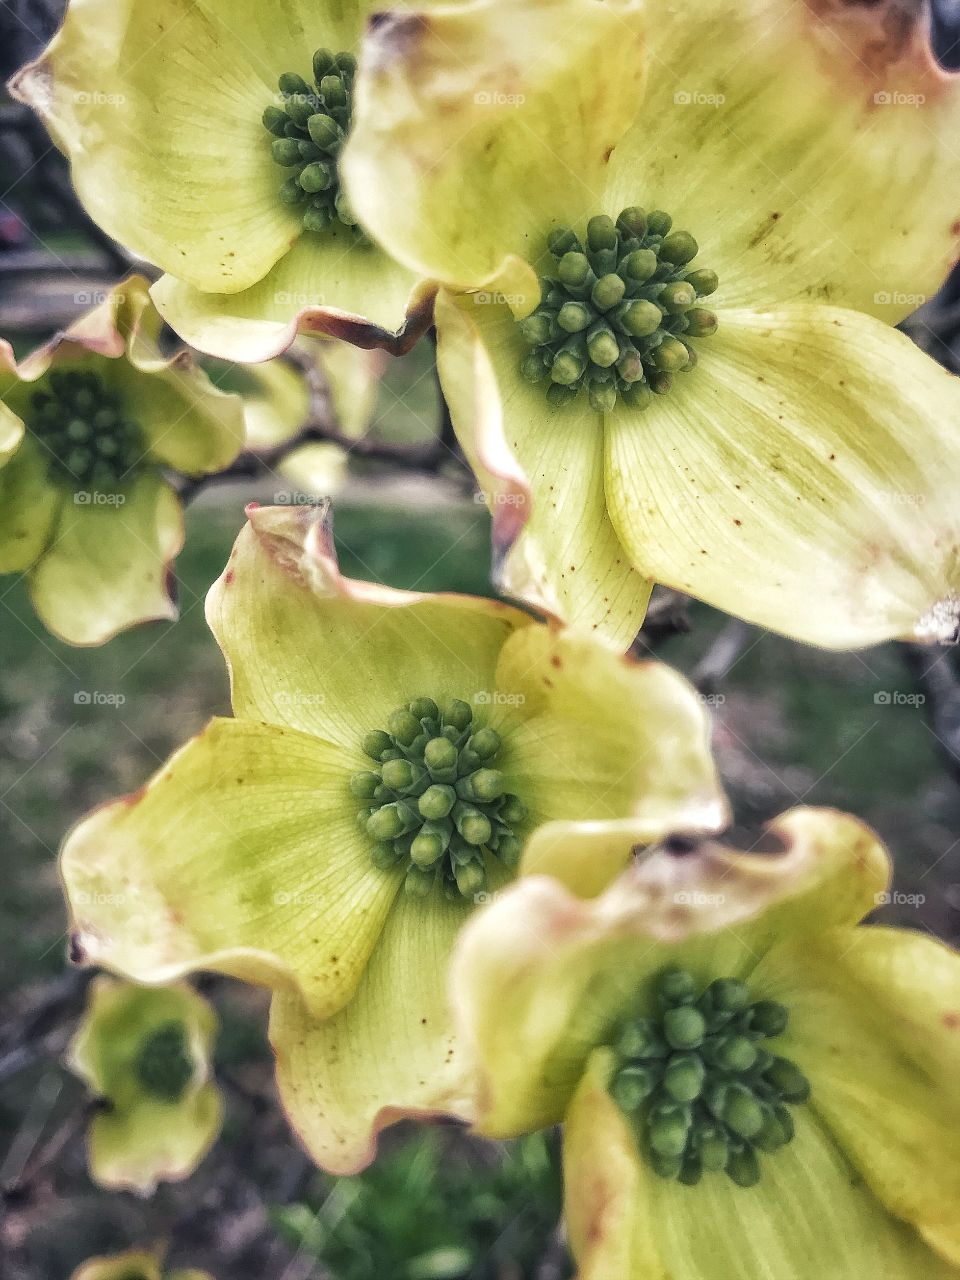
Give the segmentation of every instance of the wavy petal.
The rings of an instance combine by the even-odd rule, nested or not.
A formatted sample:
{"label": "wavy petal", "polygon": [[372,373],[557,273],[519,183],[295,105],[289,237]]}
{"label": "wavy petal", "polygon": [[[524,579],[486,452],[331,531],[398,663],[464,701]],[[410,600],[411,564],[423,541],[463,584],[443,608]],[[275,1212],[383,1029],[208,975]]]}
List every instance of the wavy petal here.
{"label": "wavy petal", "polygon": [[35,563],[48,543],[63,497],[55,488],[47,483],[47,463],[32,438],[26,438],[11,458],[0,470],[0,573],[22,572]]}
{"label": "wavy petal", "polygon": [[960,384],[901,335],[870,317],[834,308],[799,306],[769,314],[727,313],[717,334],[701,345],[703,360],[645,413],[617,410],[607,420],[607,496],[614,525],[639,571],[755,623],[826,648],[858,647],[897,637],[944,641],[955,636],[960,618],[960,517],[951,496],[960,478]]}
{"label": "wavy petal", "polygon": [[73,830],[62,852],[62,872],[71,909],[74,953],[81,958],[142,982],[161,983],[199,969],[212,969],[249,981],[298,991],[316,1016],[329,1016],[352,996],[397,892],[400,876],[374,869],[346,782],[359,761],[341,748],[286,728],[218,719],[169,760],[140,793],[99,809]]}
{"label": "wavy petal", "polygon": [[307,508],[248,508],[249,522],[238,539],[226,570],[207,596],[207,618],[230,666],[235,714],[315,732],[355,753],[363,734],[382,726],[390,712],[415,697],[474,699],[476,694],[491,690],[500,649],[515,629],[531,624],[526,614],[493,602],[469,597],[422,595],[343,579],[336,564],[328,504]]}
{"label": "wavy petal", "polygon": [[405,1118],[425,1118],[444,1113],[469,1120],[474,1111],[473,1079],[465,1066],[448,1005],[446,983],[453,941],[467,914],[464,905],[432,900],[424,903],[400,893],[354,998],[337,1016],[323,1021],[312,1019],[296,995],[278,995],[272,1008],[270,1034],[277,1057],[277,1079],[281,1100],[292,1125],[312,1157],[322,1167],[336,1174],[354,1174],[373,1160],[380,1130]]}
{"label": "wavy petal", "polygon": [[508,307],[493,294],[481,293],[458,299],[442,291],[437,300],[438,366],[453,423],[492,514],[494,551],[498,584],[506,594],[542,607],[570,624],[597,631],[622,650],[631,645],[643,620],[652,585],[634,570],[607,514],[604,491],[602,418],[583,398],[561,410],[548,405],[542,387],[529,385],[517,368],[525,350]]}
{"label": "wavy petal", "polygon": [[[47,628],[66,642],[82,646],[101,644],[123,629],[148,620],[177,618],[178,609],[171,595],[170,565],[183,545],[183,523],[179,501],[167,483],[153,470],[140,474],[117,495],[79,494],[60,502],[58,519],[48,546],[29,574],[29,589],[34,608]],[[109,497],[111,501],[100,504],[97,497]]]}
{"label": "wavy petal", "polygon": [[522,878],[467,923],[454,959],[452,984],[459,1025],[483,1078],[480,1130],[493,1136],[509,1136],[560,1121],[592,1050],[606,1040],[625,1007],[635,1007],[638,992],[650,976],[678,961],[706,981],[719,974],[749,974],[782,933],[794,932],[806,937],[832,925],[853,924],[871,909],[889,879],[889,860],[871,832],[854,819],[828,810],[796,809],[771,824],[771,832],[783,842],[784,852],[772,856],[737,853],[703,840],[677,857],[668,845],[648,853],[598,897],[584,901],[543,874]]}
{"label": "wavy petal", "polygon": [[862,1280],[866,1276],[883,1276],[885,1280],[955,1280],[958,1272],[936,1256],[911,1229],[890,1216],[856,1176],[817,1119],[806,1108],[799,1116],[795,1140],[781,1152],[766,1158],[760,1183],[746,1191],[720,1175],[708,1175],[695,1188],[658,1177],[640,1156],[628,1123],[606,1090],[610,1064],[604,1050],[595,1054],[576,1094],[566,1122],[564,1156],[567,1219],[572,1249],[580,1264],[580,1280],[606,1280],[613,1275],[647,1280],[819,1280]]}

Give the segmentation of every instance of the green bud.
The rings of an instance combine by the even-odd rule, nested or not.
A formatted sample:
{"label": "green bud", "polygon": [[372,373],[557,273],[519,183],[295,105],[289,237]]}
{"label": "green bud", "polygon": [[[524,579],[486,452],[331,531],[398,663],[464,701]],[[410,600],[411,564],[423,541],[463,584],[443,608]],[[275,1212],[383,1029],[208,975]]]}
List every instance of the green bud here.
{"label": "green bud", "polygon": [[520,371],[525,380],[533,384],[540,383],[548,376],[548,366],[539,352],[535,351],[528,354],[520,363]]}
{"label": "green bud", "polygon": [[739,1137],[747,1139],[754,1137],[763,1126],[764,1114],[759,1102],[747,1087],[737,1084],[731,1084],[728,1089],[723,1107],[723,1121]]}
{"label": "green bud", "polygon": [[656,986],[657,996],[662,1005],[668,1005],[685,1004],[693,1001],[697,993],[697,985],[691,974],[684,970],[677,968],[671,968],[659,975]]}
{"label": "green bud", "polygon": [[475,752],[480,759],[491,759],[499,752],[502,742],[500,735],[492,728],[484,727],[472,735],[469,741],[469,748]]}
{"label": "green bud", "polygon": [[690,1186],[696,1186],[701,1180],[704,1172],[702,1164],[698,1156],[694,1154],[685,1156],[682,1161],[681,1169],[676,1179],[683,1185]]}
{"label": "green bud", "polygon": [[703,308],[693,308],[684,313],[687,324],[686,333],[691,337],[699,337],[710,336],[716,332],[718,325],[718,320],[716,314]]}
{"label": "green bud", "polygon": [[297,144],[300,154],[301,160],[308,163],[325,158],[324,153],[310,141],[305,139],[300,139]]}
{"label": "green bud", "polygon": [[461,805],[453,811],[454,822],[462,838],[469,844],[473,846],[480,846],[488,842],[492,834],[492,827],[489,819],[480,810],[465,805]]}
{"label": "green bud", "polygon": [[687,272],[686,281],[694,288],[698,296],[702,297],[714,294],[719,286],[719,278],[716,272],[709,269],[702,268]]}
{"label": "green bud", "polygon": [[537,311],[518,322],[518,328],[525,342],[533,346],[539,346],[549,341],[552,334],[551,318],[547,313]]}
{"label": "green bud", "polygon": [[595,381],[588,384],[588,397],[592,408],[598,412],[612,412],[616,406],[618,394],[616,384],[612,382],[599,382]]}
{"label": "green bud", "polygon": [[433,784],[425,790],[418,800],[418,808],[420,813],[424,818],[436,821],[447,817],[457,801],[457,796],[453,787],[445,785]]}
{"label": "green bud", "polygon": [[366,823],[366,829],[371,838],[377,841],[384,841],[391,840],[402,834],[406,825],[397,804],[390,804],[382,807],[370,815]]}
{"label": "green bud", "polygon": [[795,1124],[792,1116],[787,1107],[780,1105],[774,1106],[774,1112],[783,1133],[785,1142],[791,1142],[795,1135]]}
{"label": "green bud", "polygon": [[388,760],[383,764],[381,772],[383,784],[391,790],[396,791],[403,791],[410,787],[417,779],[419,775],[412,764],[406,759]]}
{"label": "green bud", "polygon": [[596,308],[603,312],[611,309],[622,301],[626,286],[620,275],[615,273],[610,273],[601,277],[594,285],[591,291],[591,300]]}
{"label": "green bud", "polygon": [[755,1146],[761,1151],[768,1153],[774,1152],[786,1144],[788,1139],[773,1108],[767,1107],[762,1107],[763,1115],[763,1125],[752,1140]]}
{"label": "green bud", "polygon": [[590,219],[587,226],[587,239],[589,248],[594,251],[607,250],[615,250],[619,243],[619,237],[612,219],[606,215],[599,215]]}
{"label": "green bud", "polygon": [[748,1072],[757,1061],[757,1051],[752,1041],[745,1036],[732,1035],[721,1038],[714,1047],[712,1057],[714,1062],[725,1070],[737,1073]]}
{"label": "green bud", "polygon": [[334,204],[338,218],[343,223],[348,226],[357,226],[357,219],[343,191],[338,191],[334,199]]}
{"label": "green bud", "polygon": [[299,182],[302,188],[309,193],[314,194],[327,189],[332,184],[333,178],[329,166],[322,162],[313,162],[304,167],[299,176]]}
{"label": "green bud", "polygon": [[558,259],[568,252],[582,252],[582,246],[576,234],[570,228],[557,228],[549,233],[547,241],[549,252]]}
{"label": "green bud", "polygon": [[291,167],[299,164],[301,158],[297,141],[290,138],[276,138],[271,144],[271,152],[275,162],[284,167]]}
{"label": "green bud", "polygon": [[669,234],[664,238],[659,250],[659,257],[678,266],[684,265],[693,259],[699,253],[699,246],[693,236],[686,232],[677,231]]}
{"label": "green bud", "polygon": [[738,1150],[731,1150],[729,1154],[726,1169],[727,1174],[736,1185],[746,1188],[756,1185],[760,1178],[760,1171],[759,1162],[755,1152],[749,1147],[744,1147]]}
{"label": "green bud", "polygon": [[784,1101],[795,1103],[801,1103],[807,1101],[811,1093],[810,1084],[803,1072],[792,1062],[784,1058],[777,1057],[764,1074],[764,1079],[778,1091]]}
{"label": "green bud", "polygon": [[628,408],[641,411],[649,407],[653,397],[649,386],[645,383],[639,383],[621,389],[621,399]]}
{"label": "green bud", "polygon": [[577,398],[580,388],[576,386],[562,385],[552,381],[546,390],[546,397],[549,404],[553,407],[557,408],[565,406]]}
{"label": "green bud", "polygon": [[306,231],[322,231],[332,222],[332,216],[329,210],[324,207],[310,206],[303,213],[303,225]]}
{"label": "green bud", "polygon": [[327,152],[338,147],[344,136],[343,130],[331,116],[321,112],[310,116],[306,125],[312,142],[323,151]]}
{"label": "green bud", "polygon": [[645,1019],[635,1019],[624,1024],[618,1033],[613,1047],[620,1057],[630,1059],[638,1059],[664,1056],[667,1050],[664,1042],[654,1028],[652,1023]]}
{"label": "green bud", "polygon": [[751,1029],[759,1032],[767,1037],[775,1037],[781,1035],[787,1028],[789,1020],[788,1010],[780,1003],[772,1001],[759,1001],[752,1006],[750,1023]]}
{"label": "green bud", "polygon": [[463,897],[472,898],[484,889],[486,882],[486,873],[481,861],[472,861],[467,863],[456,866],[454,873],[458,889]]}
{"label": "green bud", "polygon": [[308,121],[317,110],[320,105],[315,95],[296,95],[288,99],[286,105],[287,114],[293,122],[302,128],[306,126]]}
{"label": "green bud", "polygon": [[440,712],[435,700],[426,697],[412,700],[409,706],[410,713],[420,721],[429,720],[440,722]]}
{"label": "green bud", "polygon": [[682,370],[688,361],[689,353],[683,343],[671,336],[667,336],[651,353],[651,359],[659,370],[670,373]]}
{"label": "green bud", "polygon": [[606,322],[600,322],[591,328],[587,336],[587,349],[593,363],[602,368],[608,368],[615,364],[620,355],[620,348],[616,337],[612,330]]}
{"label": "green bud", "polygon": [[381,780],[378,774],[370,771],[364,771],[353,774],[349,783],[351,794],[358,799],[371,799]]}
{"label": "green bud", "polygon": [[428,896],[432,890],[436,881],[436,870],[422,868],[413,863],[407,869],[404,885],[404,889],[407,894],[413,897],[422,899]]}
{"label": "green bud", "polygon": [[673,375],[668,372],[660,370],[655,370],[648,378],[648,384],[652,392],[658,395],[665,395],[672,389],[673,383]]}
{"label": "green bud", "polygon": [[319,88],[325,104],[329,107],[336,108],[346,105],[347,99],[346,90],[339,75],[331,74],[321,78],[319,82]]}
{"label": "green bud", "polygon": [[658,1082],[657,1072],[649,1067],[639,1066],[625,1066],[618,1072],[611,1084],[610,1093],[614,1100],[624,1110],[630,1112],[637,1110],[641,1105],[656,1089]]}
{"label": "green bud", "polygon": [[281,108],[274,106],[268,106],[264,111],[261,118],[264,126],[269,132],[280,138],[285,137],[285,129],[288,119],[286,112]]}
{"label": "green bud", "polygon": [[481,768],[470,775],[470,779],[472,791],[477,800],[483,803],[489,803],[495,801],[505,794],[506,781],[504,774],[498,770],[490,768]]}
{"label": "green bud", "polygon": [[595,318],[592,310],[585,303],[574,301],[568,301],[560,309],[557,315],[556,322],[563,331],[569,333],[578,333],[589,327]]}
{"label": "green bud", "polygon": [[336,64],[334,55],[332,51],[326,48],[322,48],[315,51],[312,63],[313,75],[318,84],[325,76],[329,74]]}
{"label": "green bud", "polygon": [[696,301],[696,293],[692,286],[684,281],[676,281],[666,285],[658,296],[659,305],[671,314],[680,314],[690,309]]}
{"label": "green bud", "polygon": [[564,254],[558,263],[557,273],[561,281],[569,288],[577,288],[583,286],[592,274],[592,270],[589,260],[585,254],[572,251]]}
{"label": "green bud", "polygon": [[371,860],[374,866],[382,870],[389,870],[397,864],[403,855],[397,849],[393,842],[384,842],[375,844],[371,852]]}
{"label": "green bud", "polygon": [[698,1010],[690,1006],[680,1006],[667,1009],[664,1014],[663,1021],[664,1033],[668,1042],[673,1048],[680,1049],[697,1048],[702,1044],[706,1030],[706,1021]]}
{"label": "green bud", "polygon": [[656,272],[658,265],[657,255],[651,249],[639,249],[632,252],[624,258],[620,265],[620,271],[627,279],[638,284],[643,283],[650,279]]}
{"label": "green bud", "polygon": [[679,1177],[683,1166],[682,1156],[666,1156],[652,1150],[649,1156],[650,1162],[654,1170],[660,1177],[672,1180]]}
{"label": "green bud", "polygon": [[458,750],[446,737],[441,737],[430,738],[424,749],[424,762],[432,772],[443,772],[455,769],[458,761]]}
{"label": "green bud", "polygon": [[669,233],[672,226],[672,219],[670,215],[661,210],[654,210],[648,216],[648,224],[647,229],[649,234],[663,237]]}
{"label": "green bud", "polygon": [[296,177],[290,177],[281,184],[278,194],[282,203],[291,205],[299,203],[305,198],[305,194]]}
{"label": "green bud", "polygon": [[[338,52],[334,60],[341,74],[351,77],[355,74],[357,67],[357,59],[351,52]],[[318,74],[316,79],[320,80],[322,76]]]}
{"label": "green bud", "polygon": [[444,841],[438,834],[421,831],[412,841],[410,849],[410,857],[415,864],[422,868],[432,867],[443,855],[446,847]]}
{"label": "green bud", "polygon": [[697,1150],[704,1170],[714,1172],[721,1172],[726,1166],[729,1153],[728,1144],[721,1130],[708,1125],[697,1133]]}
{"label": "green bud", "polygon": [[645,210],[638,206],[631,206],[622,211],[617,220],[617,226],[623,235],[628,238],[641,238],[647,233],[647,218]]}
{"label": "green bud", "polygon": [[630,349],[622,355],[616,366],[617,373],[625,381],[629,383],[640,382],[644,379],[644,370],[641,357],[634,349]]}
{"label": "green bud", "polygon": [[281,92],[287,97],[294,96],[308,96],[310,92],[310,87],[300,76],[291,72],[280,75],[278,84]]}
{"label": "green bud", "polygon": [[67,426],[66,433],[69,440],[75,443],[83,443],[90,438],[91,433],[90,428],[86,421],[79,419],[72,419]]}
{"label": "green bud", "polygon": [[554,358],[550,371],[552,381],[565,387],[570,386],[581,378],[585,370],[586,363],[583,357],[574,351],[562,350]]}
{"label": "green bud", "polygon": [[409,746],[418,735],[422,732],[422,728],[418,720],[404,707],[391,713],[387,722],[388,731],[404,746]]}
{"label": "green bud", "polygon": [[496,852],[499,859],[507,869],[513,869],[517,867],[521,858],[523,845],[520,839],[512,835],[506,835],[499,838]]}
{"label": "green bud", "polygon": [[682,1103],[692,1102],[699,1097],[705,1081],[706,1071],[702,1061],[698,1055],[675,1055],[668,1061],[663,1080],[664,1088],[674,1101]]}
{"label": "green bud", "polygon": [[684,1106],[673,1104],[662,1104],[652,1109],[648,1122],[649,1142],[653,1151],[661,1155],[678,1157],[682,1155],[686,1148],[690,1130],[691,1120],[689,1109]]}
{"label": "green bud", "polygon": [[472,721],[472,711],[468,703],[461,700],[455,699],[449,702],[444,709],[442,718],[444,725],[448,725],[462,732],[468,728]]}
{"label": "green bud", "polygon": [[643,299],[639,299],[630,302],[618,311],[615,318],[620,327],[633,337],[647,337],[658,330],[663,320],[663,312],[653,302]]}

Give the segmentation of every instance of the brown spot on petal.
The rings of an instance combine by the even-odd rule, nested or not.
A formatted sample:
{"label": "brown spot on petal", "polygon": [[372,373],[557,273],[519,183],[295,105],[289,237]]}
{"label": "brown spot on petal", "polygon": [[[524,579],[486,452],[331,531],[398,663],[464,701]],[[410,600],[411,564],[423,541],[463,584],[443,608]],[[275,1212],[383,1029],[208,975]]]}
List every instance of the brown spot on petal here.
{"label": "brown spot on petal", "polygon": [[942,1022],[947,1029],[952,1031],[960,1029],[960,1013],[955,1011],[951,1011],[943,1015]]}

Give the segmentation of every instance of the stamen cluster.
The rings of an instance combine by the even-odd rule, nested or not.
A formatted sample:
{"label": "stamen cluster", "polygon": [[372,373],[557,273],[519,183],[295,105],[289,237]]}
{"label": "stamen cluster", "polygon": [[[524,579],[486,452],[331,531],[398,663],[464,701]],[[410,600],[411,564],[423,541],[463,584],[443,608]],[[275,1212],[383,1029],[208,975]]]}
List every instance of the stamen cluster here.
{"label": "stamen cluster", "polygon": [[282,202],[292,205],[303,205],[303,225],[306,230],[319,231],[336,221],[356,229],[356,220],[341,189],[338,168],[338,157],[350,125],[356,59],[351,53],[319,49],[313,55],[314,86],[310,86],[301,76],[292,72],[281,74],[278,84],[283,105],[268,105],[262,116],[263,125],[274,137],[271,147],[274,162],[290,172],[278,191]]}
{"label": "stamen cluster", "polygon": [[186,1030],[181,1022],[172,1021],[155,1028],[142,1043],[136,1061],[135,1068],[138,1080],[146,1092],[166,1102],[174,1103],[182,1096],[193,1076],[194,1068],[188,1053]]}
{"label": "stamen cluster", "polygon": [[96,373],[86,370],[56,370],[46,379],[44,387],[32,394],[25,425],[41,444],[49,461],[51,476],[67,482],[75,490],[112,492],[132,478],[142,462],[145,450],[141,429],[135,421],[124,417],[120,395],[106,389]]}
{"label": "stamen cluster", "polygon": [[593,409],[611,411],[619,399],[632,408],[646,408],[654,394],[666,394],[672,387],[675,374],[692,370],[698,361],[691,339],[712,335],[717,329],[717,316],[697,303],[717,290],[719,281],[715,272],[690,267],[700,248],[690,233],[673,230],[670,214],[633,207],[623,210],[615,223],[606,214],[589,219],[585,245],[570,228],[552,231],[547,245],[557,265],[554,273],[542,277],[540,307],[518,324],[524,341],[533,348],[519,366],[525,379],[546,384],[547,400],[556,407],[573,401],[585,388]]}
{"label": "stamen cluster", "polygon": [[351,793],[363,803],[358,820],[373,842],[372,861],[382,869],[406,866],[405,891],[422,897],[438,886],[449,899],[473,898],[487,886],[487,857],[496,857],[506,868],[516,867],[523,843],[515,831],[528,815],[525,805],[506,789],[506,778],[494,765],[502,744],[495,729],[475,726],[471,706],[462,700],[450,700],[442,709],[429,697],[420,697],[395,710],[388,719],[387,728],[366,734],[361,748],[379,767],[355,774],[350,781]]}
{"label": "stamen cluster", "polygon": [[760,1177],[759,1153],[772,1153],[793,1140],[795,1124],[787,1105],[805,1102],[811,1094],[808,1080],[792,1061],[769,1052],[762,1042],[784,1034],[790,1017],[785,1006],[772,1001],[750,1002],[746,986],[734,978],[719,978],[700,993],[693,977],[687,972],[676,968],[662,973],[656,983],[657,1018],[638,1017],[623,1022],[612,1045],[620,1063],[609,1085],[612,1097],[636,1124],[642,1151],[659,1176],[695,1186],[706,1172],[724,1172],[740,1187],[754,1186]]}

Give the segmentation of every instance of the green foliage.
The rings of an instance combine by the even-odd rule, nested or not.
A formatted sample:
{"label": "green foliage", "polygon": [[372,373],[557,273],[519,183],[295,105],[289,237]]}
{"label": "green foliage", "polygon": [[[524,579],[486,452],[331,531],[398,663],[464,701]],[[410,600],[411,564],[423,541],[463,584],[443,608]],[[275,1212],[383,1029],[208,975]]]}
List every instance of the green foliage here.
{"label": "green foliage", "polygon": [[303,1202],[275,1210],[275,1220],[281,1232],[307,1254],[316,1257],[337,1280],[508,1280],[533,1280],[544,1253],[544,1241],[554,1229],[561,1210],[560,1174],[552,1135],[538,1133],[501,1146],[499,1160],[496,1148],[474,1146],[458,1134],[426,1129],[381,1156],[374,1166],[356,1178],[325,1179],[319,1203]]}

